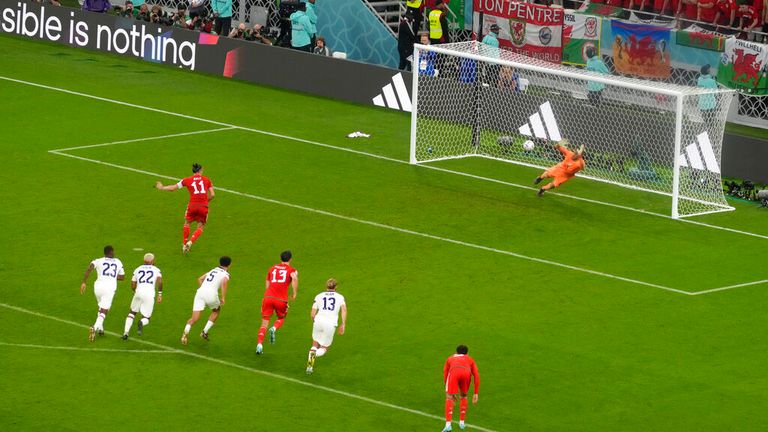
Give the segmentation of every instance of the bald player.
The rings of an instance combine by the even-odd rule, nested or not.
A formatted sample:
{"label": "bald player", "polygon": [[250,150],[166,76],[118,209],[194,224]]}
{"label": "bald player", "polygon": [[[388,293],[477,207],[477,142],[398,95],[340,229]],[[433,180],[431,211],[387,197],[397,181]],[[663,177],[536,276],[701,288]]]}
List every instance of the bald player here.
{"label": "bald player", "polygon": [[554,148],[561,152],[564,158],[563,161],[545,171],[533,182],[538,185],[544,178],[553,178],[553,181],[541,187],[537,193],[538,196],[542,196],[544,192],[559,186],[571,179],[580,171],[585,168],[585,164],[583,154],[585,148],[583,144],[575,153],[568,149],[569,142],[566,138],[555,144]]}
{"label": "bald player", "polygon": [[137,325],[137,332],[140,337],[143,333],[143,329],[149,322],[154,308],[156,292],[158,304],[162,302],[162,277],[160,269],[155,266],[155,256],[151,253],[144,254],[143,264],[135,269],[131,281],[131,289],[135,292],[131,302],[130,309],[125,322],[124,333],[121,339],[128,340],[130,330],[137,314],[141,313],[141,318]]}

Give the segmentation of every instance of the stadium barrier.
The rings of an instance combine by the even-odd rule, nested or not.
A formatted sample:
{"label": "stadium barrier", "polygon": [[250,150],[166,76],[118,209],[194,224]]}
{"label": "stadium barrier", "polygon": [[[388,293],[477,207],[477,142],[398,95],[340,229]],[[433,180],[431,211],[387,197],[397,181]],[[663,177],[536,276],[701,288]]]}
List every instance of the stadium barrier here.
{"label": "stadium barrier", "polygon": [[[0,0],[0,33],[7,34],[141,59],[147,61],[251,82],[338,100],[405,111],[411,111],[411,87],[412,77],[410,73],[359,62],[331,58],[240,40],[230,39],[183,29],[171,28],[109,15],[84,12],[79,10],[6,0]],[[768,183],[768,172],[763,166],[768,157],[768,148],[761,140],[739,140],[739,145],[724,145],[723,175]]]}
{"label": "stadium barrier", "polygon": [[368,105],[375,104],[410,111],[410,87],[401,84],[410,81],[410,76],[385,67],[354,61],[321,56],[289,49],[229,38],[104,14],[92,13],[74,9],[9,0],[0,0],[0,33],[9,34],[71,46],[136,58],[177,67],[340,100]]}

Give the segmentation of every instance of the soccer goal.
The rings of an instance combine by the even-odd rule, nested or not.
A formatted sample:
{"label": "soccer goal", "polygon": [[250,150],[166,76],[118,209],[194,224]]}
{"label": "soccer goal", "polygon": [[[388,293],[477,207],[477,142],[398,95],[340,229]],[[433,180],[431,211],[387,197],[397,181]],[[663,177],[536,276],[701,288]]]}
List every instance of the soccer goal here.
{"label": "soccer goal", "polygon": [[[413,100],[410,159],[414,164],[475,156],[543,169],[560,161],[560,154],[550,145],[566,137],[575,146],[584,144],[586,167],[579,176],[627,188],[665,195],[671,198],[670,215],[675,218],[732,210],[725,200],[721,179],[722,142],[726,116],[734,93],[730,90],[708,89],[596,73],[541,61],[473,41],[435,46],[416,45],[413,60],[419,71],[413,75]],[[670,62],[663,55],[657,54],[650,62]]]}

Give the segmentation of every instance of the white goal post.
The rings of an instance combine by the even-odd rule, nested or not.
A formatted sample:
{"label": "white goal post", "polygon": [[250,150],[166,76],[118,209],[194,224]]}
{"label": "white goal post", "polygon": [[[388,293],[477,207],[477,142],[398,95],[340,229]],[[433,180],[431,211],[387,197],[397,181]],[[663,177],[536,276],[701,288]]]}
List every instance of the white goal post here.
{"label": "white goal post", "polygon": [[[413,164],[468,157],[480,157],[544,169],[560,161],[561,155],[550,145],[566,137],[575,147],[584,143],[586,166],[580,177],[671,197],[670,215],[675,218],[732,210],[724,198],[721,176],[722,141],[727,113],[734,91],[691,87],[593,72],[546,62],[473,41],[435,46],[415,45],[410,150],[410,160]],[[648,62],[670,62],[661,52]]]}

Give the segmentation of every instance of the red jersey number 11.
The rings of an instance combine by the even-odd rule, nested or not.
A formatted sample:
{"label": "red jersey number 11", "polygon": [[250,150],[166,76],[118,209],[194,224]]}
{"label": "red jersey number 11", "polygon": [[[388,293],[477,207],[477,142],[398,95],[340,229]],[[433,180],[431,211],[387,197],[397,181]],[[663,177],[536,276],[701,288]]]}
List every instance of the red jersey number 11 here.
{"label": "red jersey number 11", "polygon": [[194,181],[191,182],[191,186],[192,186],[194,190],[194,194],[204,194],[205,192],[205,188],[204,183],[202,180],[198,181],[200,190]]}

